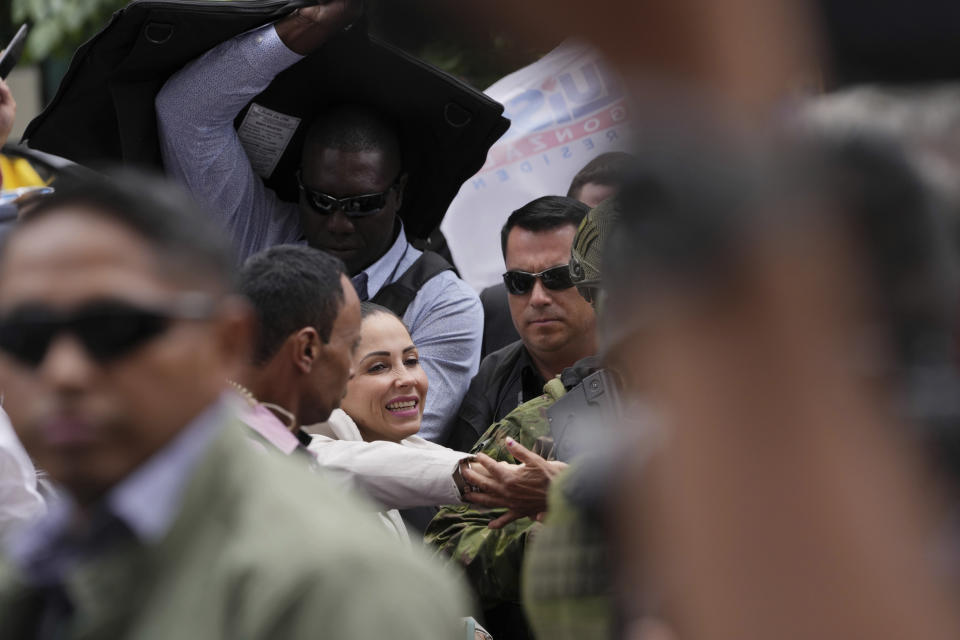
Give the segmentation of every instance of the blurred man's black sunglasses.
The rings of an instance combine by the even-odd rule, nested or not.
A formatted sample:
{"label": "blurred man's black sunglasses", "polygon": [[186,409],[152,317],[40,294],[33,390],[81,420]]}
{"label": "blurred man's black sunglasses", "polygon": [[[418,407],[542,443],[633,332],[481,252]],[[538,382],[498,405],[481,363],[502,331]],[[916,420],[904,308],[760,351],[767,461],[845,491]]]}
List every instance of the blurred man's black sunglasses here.
{"label": "blurred man's black sunglasses", "polygon": [[517,270],[508,271],[502,275],[507,291],[514,295],[524,295],[532,290],[537,279],[540,279],[544,287],[550,290],[562,290],[575,286],[570,275],[568,265],[559,265],[537,273],[533,273]]}
{"label": "blurred man's black sunglasses", "polygon": [[214,300],[203,293],[186,293],[163,307],[141,307],[122,300],[105,299],[88,302],[72,310],[61,310],[37,303],[23,305],[0,315],[0,349],[25,365],[35,368],[42,363],[52,342],[59,336],[66,333],[76,338],[84,347],[92,359],[103,365],[129,353],[141,345],[164,332],[174,320],[205,320],[213,315],[215,308]]}
{"label": "blurred man's black sunglasses", "polygon": [[305,185],[302,179],[302,172],[298,169],[296,176],[300,191],[307,203],[314,211],[326,215],[332,214],[337,209],[341,210],[347,217],[354,218],[373,216],[380,212],[386,204],[386,200],[391,190],[398,186],[403,173],[399,174],[396,180],[383,192],[338,198],[310,188]]}

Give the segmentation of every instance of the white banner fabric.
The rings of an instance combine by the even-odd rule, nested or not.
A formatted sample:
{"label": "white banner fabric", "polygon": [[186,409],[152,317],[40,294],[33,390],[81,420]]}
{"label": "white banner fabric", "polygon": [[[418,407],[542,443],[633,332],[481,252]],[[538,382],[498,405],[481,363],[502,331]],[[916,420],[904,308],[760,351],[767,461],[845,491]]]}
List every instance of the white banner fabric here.
{"label": "white banner fabric", "polygon": [[604,152],[627,150],[630,136],[627,107],[620,82],[605,65],[597,52],[584,44],[567,41],[536,62],[503,78],[484,92],[505,105],[505,116],[511,120],[510,129],[491,147],[484,167],[463,185],[447,212],[441,227],[463,278],[478,291],[499,281],[504,268],[500,244],[500,230],[511,212],[534,199],[546,195],[565,195],[573,176],[593,158]]}

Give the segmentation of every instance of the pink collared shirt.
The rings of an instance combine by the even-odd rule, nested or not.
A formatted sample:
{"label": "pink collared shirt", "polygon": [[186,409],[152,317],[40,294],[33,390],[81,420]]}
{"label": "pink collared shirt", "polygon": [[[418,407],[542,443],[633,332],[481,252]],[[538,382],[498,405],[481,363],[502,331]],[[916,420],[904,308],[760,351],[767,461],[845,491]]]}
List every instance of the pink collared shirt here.
{"label": "pink collared shirt", "polygon": [[240,419],[249,427],[264,439],[286,455],[291,455],[297,448],[300,443],[296,436],[268,409],[260,404],[253,406],[245,405],[239,413]]}

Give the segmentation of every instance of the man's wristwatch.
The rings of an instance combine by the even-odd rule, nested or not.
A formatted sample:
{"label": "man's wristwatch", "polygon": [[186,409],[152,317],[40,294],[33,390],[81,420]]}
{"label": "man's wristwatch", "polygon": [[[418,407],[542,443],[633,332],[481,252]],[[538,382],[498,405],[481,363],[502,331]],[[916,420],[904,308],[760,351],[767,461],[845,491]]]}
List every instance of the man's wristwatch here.
{"label": "man's wristwatch", "polygon": [[478,492],[479,488],[473,486],[468,484],[463,477],[462,470],[464,464],[469,465],[474,458],[469,456],[458,461],[452,474],[453,480],[459,492],[461,499],[465,498],[466,494],[471,491]]}

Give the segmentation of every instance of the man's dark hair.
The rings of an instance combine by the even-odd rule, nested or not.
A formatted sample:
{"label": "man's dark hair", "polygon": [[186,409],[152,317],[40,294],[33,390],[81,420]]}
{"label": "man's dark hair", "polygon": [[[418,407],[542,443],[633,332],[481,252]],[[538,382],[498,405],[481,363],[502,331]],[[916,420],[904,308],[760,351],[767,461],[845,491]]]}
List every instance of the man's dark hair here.
{"label": "man's dark hair", "polygon": [[511,213],[501,231],[501,241],[502,251],[505,258],[508,235],[515,226],[530,231],[546,231],[569,225],[577,227],[589,211],[589,207],[576,199],[562,196],[544,196],[530,202]]}
{"label": "man's dark hair", "polygon": [[403,163],[400,142],[396,128],[370,107],[355,105],[339,105],[328,109],[318,115],[311,124],[306,136],[304,149],[309,150],[328,148],[348,152],[384,151],[388,156],[392,153],[401,167]]}
{"label": "man's dark hair", "polygon": [[232,290],[236,273],[234,252],[224,231],[178,186],[159,177],[127,169],[102,174],[87,174],[58,179],[54,193],[38,200],[25,210],[17,226],[7,239],[5,245],[18,235],[18,231],[41,219],[60,214],[66,210],[80,208],[100,216],[133,232],[153,248],[164,265],[164,271],[193,281],[203,276],[227,290]]}
{"label": "man's dark hair", "polygon": [[305,246],[291,245],[278,245],[257,253],[246,261],[239,274],[239,289],[253,304],[259,323],[259,330],[255,341],[253,363],[258,366],[266,363],[277,352],[284,341],[293,333],[305,327],[314,327],[324,342],[328,342],[337,316],[344,300],[340,276],[346,273],[341,260],[319,250]]}
{"label": "man's dark hair", "polygon": [[618,186],[623,184],[626,173],[634,157],[624,152],[609,152],[600,155],[591,160],[575,175],[567,192],[567,197],[578,198],[584,185],[589,183]]}

